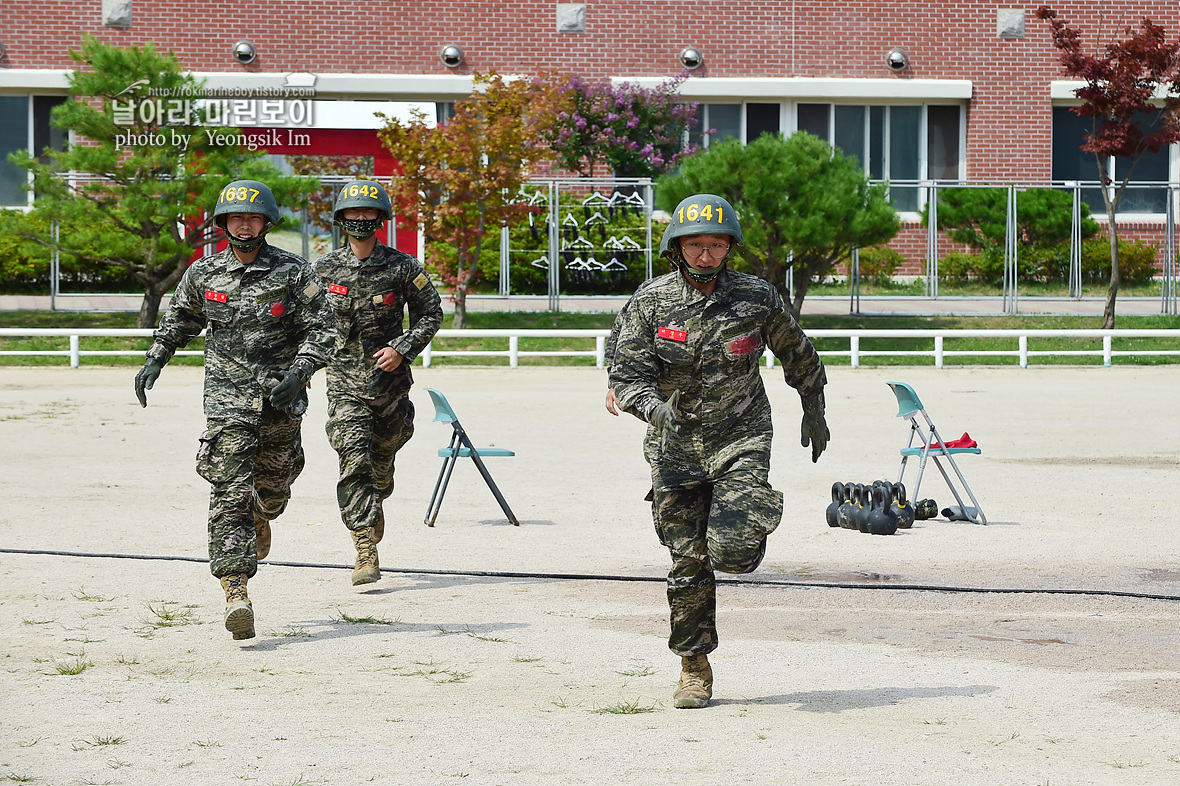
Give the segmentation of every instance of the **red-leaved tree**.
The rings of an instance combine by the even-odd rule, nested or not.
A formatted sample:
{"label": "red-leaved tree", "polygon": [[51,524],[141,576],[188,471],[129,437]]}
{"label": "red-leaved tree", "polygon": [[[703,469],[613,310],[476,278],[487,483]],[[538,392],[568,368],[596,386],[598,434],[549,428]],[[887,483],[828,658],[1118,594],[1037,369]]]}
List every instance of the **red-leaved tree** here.
{"label": "red-leaved tree", "polygon": [[[1092,124],[1080,149],[1095,155],[1108,219],[1111,253],[1111,277],[1103,316],[1102,329],[1112,329],[1115,322],[1115,305],[1119,282],[1119,263],[1116,212],[1135,166],[1145,153],[1155,153],[1180,139],[1180,96],[1180,41],[1168,41],[1164,29],[1145,18],[1139,29],[1124,28],[1125,39],[1107,42],[1100,56],[1084,52],[1080,31],[1069,27],[1050,7],[1040,6],[1035,15],[1050,25],[1053,44],[1059,52],[1065,75],[1086,81],[1074,94],[1084,103],[1073,109],[1078,115],[1091,118]],[[1116,186],[1109,173],[1112,157],[1125,160],[1118,170],[1120,179]]]}

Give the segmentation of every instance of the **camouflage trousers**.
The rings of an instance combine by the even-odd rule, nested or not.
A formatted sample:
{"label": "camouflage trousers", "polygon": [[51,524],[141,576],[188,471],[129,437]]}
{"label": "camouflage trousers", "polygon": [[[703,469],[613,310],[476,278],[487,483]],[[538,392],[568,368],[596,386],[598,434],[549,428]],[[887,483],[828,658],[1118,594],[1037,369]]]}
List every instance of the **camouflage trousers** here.
{"label": "camouflage trousers", "polygon": [[394,487],[394,464],[397,451],[412,437],[414,430],[414,406],[407,395],[397,396],[383,395],[371,400],[332,392],[329,399],[326,429],[329,442],[339,457],[339,476],[337,494],[342,519],[347,529],[354,530],[375,526],[381,516],[382,502],[392,494]]}
{"label": "camouflage trousers", "polygon": [[210,568],[215,577],[244,573],[252,577],[257,572],[257,538],[254,525],[255,512],[267,521],[276,518],[283,512],[290,498],[292,484],[303,470],[304,462],[300,431],[301,421],[265,404],[258,425],[234,421],[208,420],[206,430],[201,439],[196,464],[197,472],[212,485],[208,520]]}
{"label": "camouflage trousers", "polygon": [[783,495],[768,486],[768,460],[740,458],[723,473],[709,482],[673,486],[662,484],[659,464],[653,464],[653,516],[660,541],[671,552],[672,568],[668,575],[667,590],[670,612],[669,649],[681,656],[707,654],[717,648],[715,570],[738,574],[753,572],[764,558],[767,536],[779,525],[783,510]]}

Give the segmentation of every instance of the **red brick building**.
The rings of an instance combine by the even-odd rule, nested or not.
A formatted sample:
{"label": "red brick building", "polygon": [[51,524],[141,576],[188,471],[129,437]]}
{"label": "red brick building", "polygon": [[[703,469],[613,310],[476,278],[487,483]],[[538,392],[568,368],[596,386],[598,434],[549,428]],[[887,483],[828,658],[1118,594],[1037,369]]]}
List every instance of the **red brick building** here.
{"label": "red brick building", "polygon": [[[316,100],[416,101],[445,103],[467,95],[475,72],[531,75],[553,70],[655,85],[695,64],[681,94],[702,104],[702,126],[747,140],[766,132],[813,131],[861,158],[870,174],[897,183],[931,180],[1037,183],[1094,178],[1094,166],[1077,149],[1082,125],[1067,109],[1074,85],[1062,80],[1046,24],[1035,19],[1035,7],[1002,2],[734,2],[690,3],[627,0],[470,2],[427,0],[381,5],[287,0],[216,2],[209,0],[46,0],[40,3],[7,3],[0,24],[0,153],[54,142],[47,110],[64,95],[70,55],[86,33],[119,46],[155,42],[214,87],[281,87],[291,73],[313,74]],[[1080,30],[1089,49],[1149,17],[1174,36],[1180,32],[1180,6],[1156,0],[1053,3],[1063,20]],[[1148,181],[1179,180],[1175,149],[1141,163],[1135,178]],[[1129,220],[1159,220],[1163,207],[1159,190],[1142,189],[1126,208]],[[0,204],[20,203],[19,170],[0,162]],[[924,199],[923,189],[894,186],[893,201],[912,218]],[[305,152],[328,152],[340,139],[316,128]]]}

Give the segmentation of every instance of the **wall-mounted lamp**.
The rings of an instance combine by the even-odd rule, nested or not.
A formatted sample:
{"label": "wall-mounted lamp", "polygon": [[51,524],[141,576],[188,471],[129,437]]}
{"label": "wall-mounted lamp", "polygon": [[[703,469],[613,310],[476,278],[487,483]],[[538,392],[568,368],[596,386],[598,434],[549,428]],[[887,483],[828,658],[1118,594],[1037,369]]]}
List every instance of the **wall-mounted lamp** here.
{"label": "wall-mounted lamp", "polygon": [[688,70],[695,70],[703,65],[703,53],[698,49],[692,46],[683,48],[679,55],[679,60],[682,66]]}
{"label": "wall-mounted lamp", "polygon": [[257,56],[257,52],[255,46],[249,41],[242,40],[237,42],[233,48],[233,55],[236,61],[242,64],[248,64],[253,62]]}
{"label": "wall-mounted lamp", "polygon": [[886,64],[890,70],[896,73],[904,71],[909,65],[909,56],[905,51],[899,48],[892,48],[886,54]]}
{"label": "wall-mounted lamp", "polygon": [[455,68],[462,64],[465,56],[463,50],[457,45],[452,44],[444,46],[440,52],[440,58],[443,64],[448,68]]}

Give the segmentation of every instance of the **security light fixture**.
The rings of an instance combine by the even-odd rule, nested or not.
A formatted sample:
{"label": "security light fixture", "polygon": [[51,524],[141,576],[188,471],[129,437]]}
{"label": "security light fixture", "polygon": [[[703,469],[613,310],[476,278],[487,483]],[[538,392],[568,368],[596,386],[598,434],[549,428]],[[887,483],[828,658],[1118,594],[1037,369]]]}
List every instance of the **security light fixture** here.
{"label": "security light fixture", "polygon": [[683,48],[679,55],[679,60],[682,66],[688,70],[695,70],[703,65],[703,53],[698,49],[692,46]]}
{"label": "security light fixture", "polygon": [[443,64],[448,68],[455,68],[462,64],[465,55],[462,49],[456,45],[453,44],[444,46],[440,52],[440,58]]}
{"label": "security light fixture", "polygon": [[907,53],[903,50],[899,48],[891,48],[886,55],[886,64],[891,71],[898,72],[904,71],[909,66],[909,58]]}
{"label": "security light fixture", "polygon": [[249,41],[242,40],[237,42],[233,48],[233,56],[240,64],[248,64],[253,62],[257,56],[257,52],[255,46]]}

